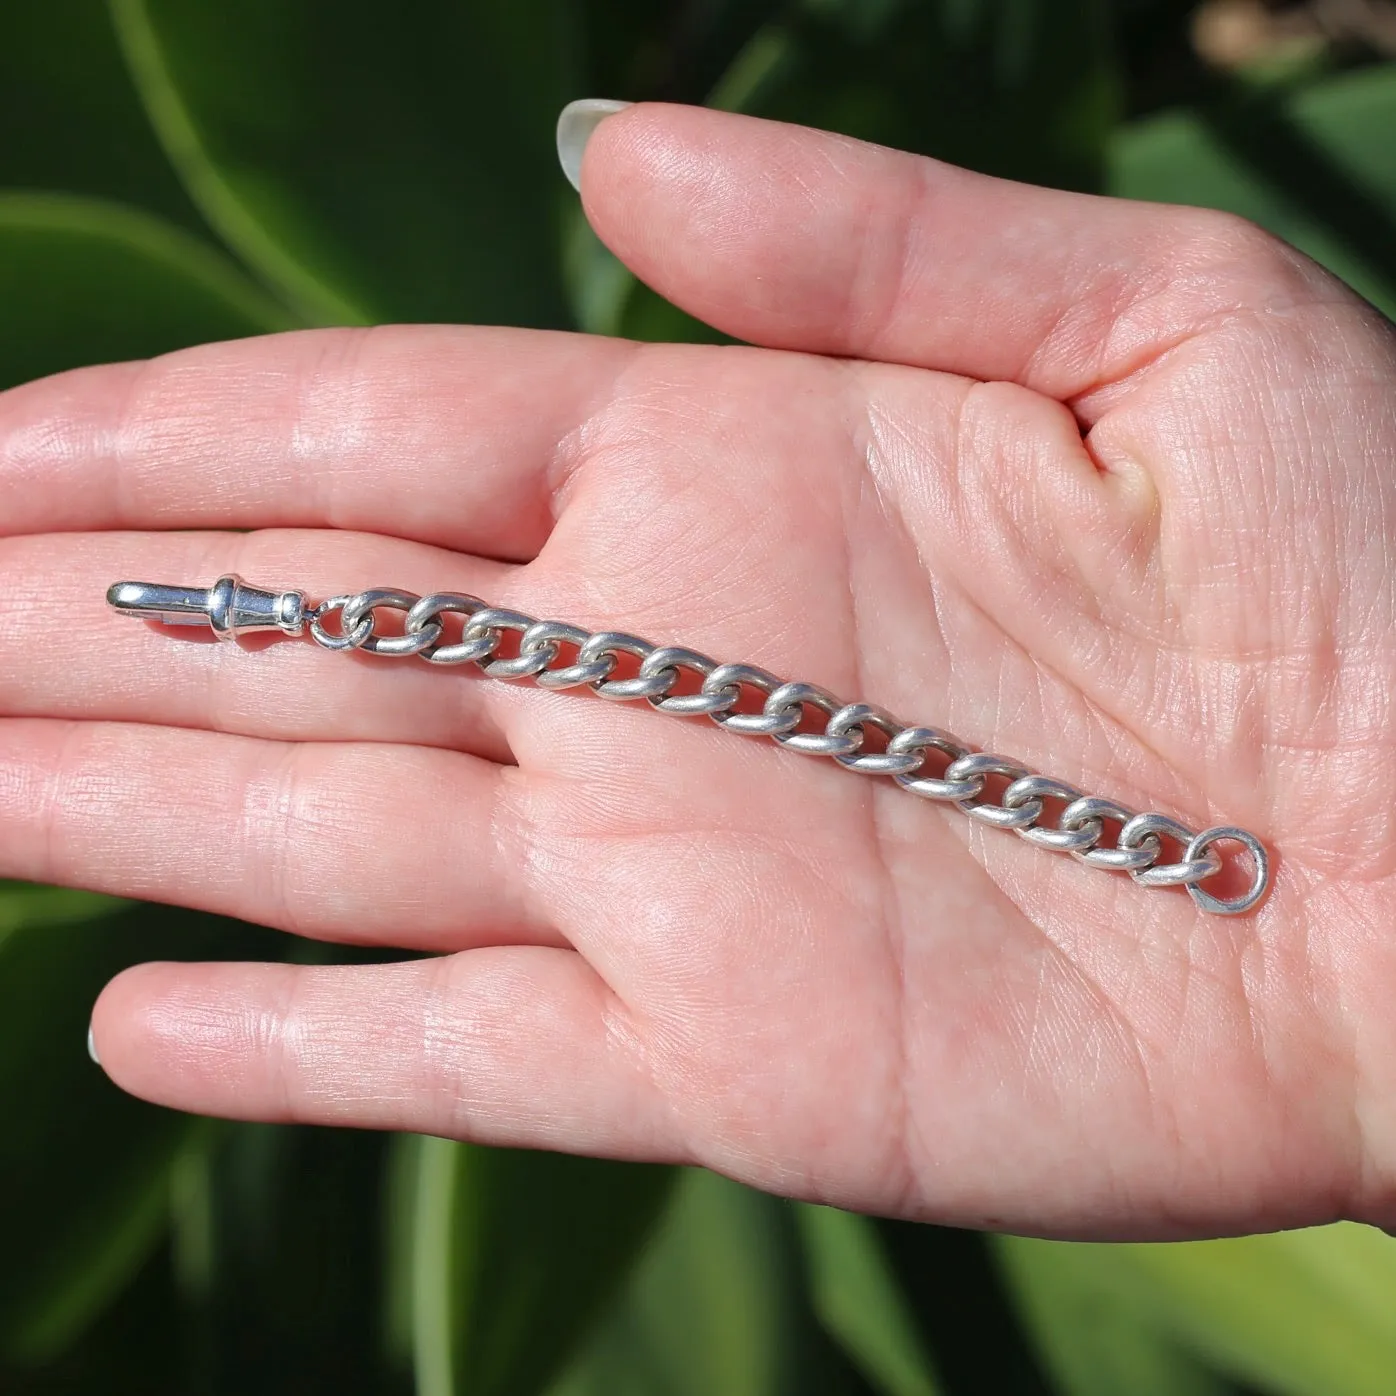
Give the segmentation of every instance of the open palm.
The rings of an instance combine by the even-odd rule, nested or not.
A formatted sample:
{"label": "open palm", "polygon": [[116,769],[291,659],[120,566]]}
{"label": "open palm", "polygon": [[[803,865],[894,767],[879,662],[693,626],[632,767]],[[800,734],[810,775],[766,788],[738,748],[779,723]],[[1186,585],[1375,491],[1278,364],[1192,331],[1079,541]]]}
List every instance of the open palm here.
{"label": "open palm", "polygon": [[[451,952],[387,966],[152,965],[127,972],[105,992],[93,1020],[103,1066],[129,1091],[198,1112],[398,1128],[585,1152],[700,1162],[769,1189],[885,1213],[1055,1234],[1160,1236],[1263,1228],[1346,1215],[1388,1221],[1396,1172],[1396,807],[1390,781],[1396,666],[1391,556],[1396,533],[1396,345],[1381,318],[1298,254],[1227,217],[1034,190],[809,131],[689,109],[642,105],[603,122],[587,149],[586,210],[603,238],[644,278],[703,318],[763,348],[658,346],[520,331],[431,327],[286,335],[65,375],[0,396],[0,873],[207,907],[312,937]],[[103,592],[118,577],[207,583],[225,571],[320,596],[372,586],[471,592],[520,611],[684,645],[879,705],[1136,808],[1253,828],[1277,853],[1275,891],[1250,917],[1208,917],[1186,895],[1084,867],[874,779],[637,706],[305,644],[195,645],[109,616]]]}

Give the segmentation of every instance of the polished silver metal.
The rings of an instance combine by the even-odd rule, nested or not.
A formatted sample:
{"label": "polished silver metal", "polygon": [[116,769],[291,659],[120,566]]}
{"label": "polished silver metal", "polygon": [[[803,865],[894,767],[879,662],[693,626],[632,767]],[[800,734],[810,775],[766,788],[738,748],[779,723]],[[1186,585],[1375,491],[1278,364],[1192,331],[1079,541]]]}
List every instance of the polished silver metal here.
{"label": "polished silver metal", "polygon": [[1246,892],[1232,899],[1217,898],[1193,881],[1186,884],[1188,893],[1200,909],[1218,915],[1238,915],[1249,911],[1265,896],[1271,880],[1271,866],[1268,851],[1253,833],[1235,826],[1218,826],[1195,834],[1186,846],[1184,860],[1191,862],[1210,850],[1212,844],[1223,841],[1240,842],[1250,854],[1253,868],[1252,883]]}
{"label": "polished silver metal", "polygon": [[250,587],[239,577],[229,573],[207,589],[190,588],[138,582],[121,582],[111,587],[106,595],[110,607],[123,614],[177,626],[208,625],[218,637],[229,640],[250,632],[277,630],[292,636],[301,635],[307,619],[304,593],[294,591],[278,593]]}
{"label": "polished silver metal", "polygon": [[[207,590],[123,581],[108,590],[108,604],[123,614],[175,625],[208,625],[223,639],[265,629],[309,637],[328,651],[358,650],[384,657],[417,657],[440,667],[474,662],[490,677],[507,680],[529,679],[547,689],[586,687],[610,701],[645,701],[660,711],[679,716],[704,716],[733,733],[768,737],[788,749],[828,757],[857,773],[890,777],[904,790],[925,799],[952,804],[976,822],[1012,831],[1036,847],[1067,854],[1098,869],[1127,872],[1143,887],[1183,886],[1201,910],[1220,915],[1239,915],[1259,904],[1271,882],[1271,861],[1257,836],[1230,824],[1196,832],[1162,813],[1138,813],[1112,800],[1091,796],[1000,755],[976,751],[941,728],[905,725],[884,710],[862,702],[845,703],[817,685],[786,681],[754,665],[721,663],[688,648],[656,645],[626,632],[596,631],[496,607],[465,593],[437,593],[422,597],[399,589],[374,589],[334,596],[310,607],[301,591],[262,591],[229,574]],[[1223,869],[1214,843],[1238,842],[1250,855],[1253,872],[1247,892],[1231,898],[1218,897],[1199,885]],[[379,634],[379,623],[394,612],[401,616],[401,633]],[[631,677],[616,677],[623,660],[640,662]],[[516,653],[500,653],[510,632],[519,635]],[[938,774],[926,768],[933,752],[946,760]],[[759,700],[759,712],[741,709],[748,692]],[[887,739],[881,750],[867,746],[874,730]],[[1113,846],[1104,842],[1107,823],[1119,827]],[[1164,840],[1176,846],[1182,856],[1168,862]],[[458,629],[458,639],[446,639],[448,617]],[[1053,820],[1047,801],[1062,807]]]}

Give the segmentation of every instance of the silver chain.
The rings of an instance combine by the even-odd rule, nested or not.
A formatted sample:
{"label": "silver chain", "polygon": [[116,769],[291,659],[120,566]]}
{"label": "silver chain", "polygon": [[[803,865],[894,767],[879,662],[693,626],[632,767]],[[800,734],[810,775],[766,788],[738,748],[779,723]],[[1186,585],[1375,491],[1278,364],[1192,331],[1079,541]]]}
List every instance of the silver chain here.
{"label": "silver chain", "polygon": [[[133,583],[117,583],[107,595],[116,610],[172,624],[208,623],[226,638],[258,628],[309,635],[326,650],[418,658],[439,667],[472,663],[493,679],[529,679],[550,690],[587,686],[603,699],[647,702],[662,713],[707,717],[727,731],[770,738],[786,749],[830,758],[851,771],[890,778],[911,794],[952,805],[981,824],[1012,831],[1038,848],[1067,854],[1093,867],[1127,873],[1148,888],[1183,886],[1201,910],[1226,915],[1243,914],[1263,897],[1271,880],[1268,853],[1255,834],[1231,825],[1196,832],[1161,813],[1139,813],[991,753],[977,751],[939,728],[903,724],[878,706],[843,702],[818,685],[787,681],[751,664],[720,663],[687,647],[657,645],[622,631],[596,631],[495,607],[472,595],[375,589],[332,597],[311,607],[300,592],[261,592],[230,576],[206,591]],[[1214,843],[1238,841],[1250,854],[1254,874],[1248,891],[1233,898],[1219,898],[1198,885],[1223,868]],[[402,613],[402,634],[379,633],[380,612]],[[625,656],[640,661],[634,677],[612,677]],[[739,711],[749,689],[762,696],[761,711]],[[882,750],[865,750],[871,728],[887,738]],[[519,635],[516,655],[499,654],[509,631]],[[1181,847],[1181,859],[1164,862],[1164,838]],[[1119,826],[1114,845],[1101,847],[1107,823]],[[925,769],[934,752],[947,761],[938,775]],[[461,617],[458,638],[447,639],[447,617]],[[1007,782],[995,797],[989,793],[989,780]],[[338,634],[324,624],[338,612]],[[1052,821],[1048,800],[1062,807]],[[823,727],[809,731],[810,718]]]}

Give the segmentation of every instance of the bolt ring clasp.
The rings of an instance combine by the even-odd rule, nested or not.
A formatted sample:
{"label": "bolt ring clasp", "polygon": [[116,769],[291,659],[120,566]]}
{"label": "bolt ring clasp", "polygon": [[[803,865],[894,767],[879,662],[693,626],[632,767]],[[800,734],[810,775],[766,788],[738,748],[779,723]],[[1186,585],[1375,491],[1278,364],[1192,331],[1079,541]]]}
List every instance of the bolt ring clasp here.
{"label": "bolt ring clasp", "polygon": [[1212,844],[1226,840],[1240,842],[1250,854],[1254,870],[1252,883],[1246,892],[1234,898],[1218,898],[1198,885],[1190,883],[1185,886],[1187,891],[1200,910],[1219,915],[1239,915],[1248,911],[1260,901],[1268,889],[1271,877],[1270,859],[1265,847],[1255,835],[1237,826],[1217,826],[1196,834],[1187,845],[1184,859],[1190,862],[1201,857]]}

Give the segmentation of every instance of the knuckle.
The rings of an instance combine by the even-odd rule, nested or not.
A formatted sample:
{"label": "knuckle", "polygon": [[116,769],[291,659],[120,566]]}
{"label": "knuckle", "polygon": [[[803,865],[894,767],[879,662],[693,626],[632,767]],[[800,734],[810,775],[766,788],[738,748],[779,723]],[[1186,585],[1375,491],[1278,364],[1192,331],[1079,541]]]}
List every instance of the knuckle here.
{"label": "knuckle", "polygon": [[1190,209],[1179,212],[1178,236],[1184,250],[1183,262],[1202,280],[1221,291],[1227,300],[1243,305],[1274,302],[1277,297],[1294,303],[1311,298],[1319,271],[1307,258],[1287,243],[1244,216],[1218,209]]}

